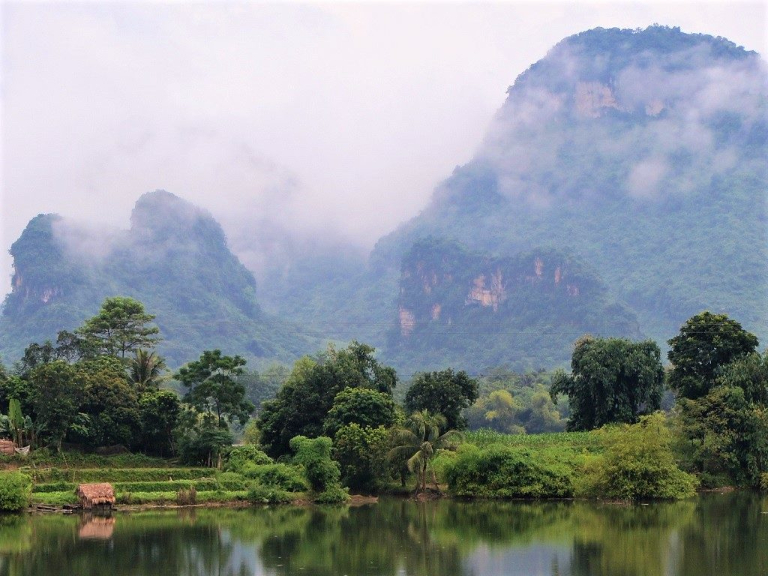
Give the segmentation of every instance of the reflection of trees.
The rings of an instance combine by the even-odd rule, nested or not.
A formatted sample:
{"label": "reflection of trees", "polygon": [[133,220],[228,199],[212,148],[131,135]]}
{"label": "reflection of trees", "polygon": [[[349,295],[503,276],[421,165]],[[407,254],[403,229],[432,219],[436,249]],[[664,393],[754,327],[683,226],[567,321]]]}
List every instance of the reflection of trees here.
{"label": "reflection of trees", "polygon": [[[552,549],[551,575],[584,576],[650,576],[671,574],[686,576],[767,574],[768,550],[764,545],[768,538],[768,499],[752,494],[705,496],[693,501],[645,506],[598,505],[587,503],[474,502],[382,500],[378,505],[355,508],[335,507],[279,507],[238,510],[228,509],[146,513],[116,516],[113,535],[105,540],[78,539],[79,518],[66,516],[0,517],[0,576],[62,574],[123,576],[153,574],[217,575],[236,576],[256,573],[259,562],[274,575],[305,574],[315,575],[362,574],[425,576],[469,576],[479,556],[497,553],[511,563],[531,549]],[[553,551],[571,548],[571,559]]]}
{"label": "reflection of trees", "polygon": [[717,494],[702,496],[697,503],[694,520],[686,526],[681,535],[680,568],[678,573],[682,576],[709,576],[760,574],[768,574],[768,513],[768,498],[752,492],[740,492],[728,494]]}
{"label": "reflection of trees", "polygon": [[599,506],[579,504],[577,508],[578,527],[574,533],[572,565],[572,576],[664,576],[673,572],[673,560],[678,548],[677,532],[691,521],[695,505],[692,501],[649,505],[611,505]]}

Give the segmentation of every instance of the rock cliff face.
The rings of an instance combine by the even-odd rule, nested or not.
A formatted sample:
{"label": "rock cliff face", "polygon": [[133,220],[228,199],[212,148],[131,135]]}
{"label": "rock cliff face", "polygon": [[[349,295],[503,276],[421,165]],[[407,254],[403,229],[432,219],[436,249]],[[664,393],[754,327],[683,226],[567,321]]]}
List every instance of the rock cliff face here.
{"label": "rock cliff face", "polygon": [[[578,259],[558,250],[540,249],[514,256],[498,257],[468,251],[453,242],[430,238],[415,243],[403,258],[396,325],[391,332],[388,354],[398,358],[403,365],[417,369],[439,366],[458,350],[474,350],[470,358],[462,353],[462,366],[477,370],[500,363],[513,364],[522,369],[546,366],[548,361],[559,363],[567,360],[573,340],[584,333],[638,337],[639,333],[636,319],[626,308],[609,300],[605,284]],[[538,348],[530,349],[533,340],[537,341]]]}

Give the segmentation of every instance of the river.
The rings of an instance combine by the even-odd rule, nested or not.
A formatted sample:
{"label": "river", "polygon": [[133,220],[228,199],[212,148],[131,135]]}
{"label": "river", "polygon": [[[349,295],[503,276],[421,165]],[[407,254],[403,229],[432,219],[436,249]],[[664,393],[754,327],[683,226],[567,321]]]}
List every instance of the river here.
{"label": "river", "polygon": [[684,502],[629,505],[578,502],[459,502],[444,500],[423,503],[384,498],[377,504],[354,507],[281,507],[238,509],[186,509],[114,514],[111,518],[71,515],[0,516],[0,576],[48,575],[103,576],[154,575],[256,576],[269,575],[558,576],[765,576],[768,572],[768,498],[760,494],[740,493],[704,495]]}

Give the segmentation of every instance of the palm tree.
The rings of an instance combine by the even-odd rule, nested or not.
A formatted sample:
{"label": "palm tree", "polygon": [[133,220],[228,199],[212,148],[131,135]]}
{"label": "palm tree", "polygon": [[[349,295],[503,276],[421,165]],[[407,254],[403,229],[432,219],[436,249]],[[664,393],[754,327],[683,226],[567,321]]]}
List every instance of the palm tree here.
{"label": "palm tree", "polygon": [[145,388],[151,386],[157,386],[161,375],[165,369],[166,365],[163,358],[158,355],[153,351],[148,351],[141,349],[135,351],[135,356],[130,362],[130,379],[138,388]]}
{"label": "palm tree", "polygon": [[[395,441],[398,445],[389,451],[388,457],[393,461],[401,461],[407,458],[407,466],[409,471],[417,473],[417,484],[416,489],[426,491],[426,480],[428,465],[437,450],[442,449],[454,450],[462,438],[461,433],[455,430],[450,430],[440,435],[440,428],[446,426],[446,418],[440,414],[432,414],[426,410],[413,413],[409,420],[409,427],[395,430]],[[434,470],[431,471],[435,488],[439,490]]]}

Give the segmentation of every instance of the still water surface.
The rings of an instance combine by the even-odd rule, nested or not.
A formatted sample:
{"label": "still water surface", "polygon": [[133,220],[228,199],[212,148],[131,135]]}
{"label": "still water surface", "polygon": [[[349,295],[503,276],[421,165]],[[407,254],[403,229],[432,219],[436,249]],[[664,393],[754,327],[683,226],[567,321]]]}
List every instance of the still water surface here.
{"label": "still water surface", "polygon": [[269,575],[558,576],[764,576],[768,574],[768,499],[754,493],[708,495],[680,503],[626,506],[571,502],[546,503],[441,501],[424,503],[389,499],[375,505],[347,508],[330,507],[191,510],[117,514],[109,519],[59,515],[0,517],[0,576],[49,575],[106,576],[149,575]]}

